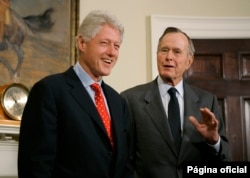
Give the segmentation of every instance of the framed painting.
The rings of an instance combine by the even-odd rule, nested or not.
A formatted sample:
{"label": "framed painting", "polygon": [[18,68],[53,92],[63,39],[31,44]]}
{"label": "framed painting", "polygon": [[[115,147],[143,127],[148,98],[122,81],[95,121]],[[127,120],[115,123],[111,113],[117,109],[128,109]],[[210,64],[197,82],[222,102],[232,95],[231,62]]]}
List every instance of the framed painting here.
{"label": "framed painting", "polygon": [[75,63],[75,54],[76,56],[75,41],[76,31],[78,26],[79,12],[79,0],[0,0],[0,80],[0,86],[15,82],[23,84],[29,88],[31,88],[35,82],[48,75],[61,72],[67,69],[67,68]]}

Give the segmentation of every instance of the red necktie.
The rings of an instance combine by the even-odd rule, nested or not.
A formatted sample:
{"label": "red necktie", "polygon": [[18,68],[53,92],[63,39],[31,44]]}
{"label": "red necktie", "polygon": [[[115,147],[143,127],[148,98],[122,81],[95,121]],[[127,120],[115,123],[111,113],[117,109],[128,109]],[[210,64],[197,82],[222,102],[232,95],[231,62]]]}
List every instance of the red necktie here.
{"label": "red necktie", "polygon": [[95,83],[91,85],[91,87],[95,92],[95,101],[96,107],[98,111],[103,123],[105,128],[110,141],[113,148],[114,145],[112,133],[111,124],[111,120],[109,116],[109,114],[105,105],[104,98],[102,94],[100,85],[97,83]]}

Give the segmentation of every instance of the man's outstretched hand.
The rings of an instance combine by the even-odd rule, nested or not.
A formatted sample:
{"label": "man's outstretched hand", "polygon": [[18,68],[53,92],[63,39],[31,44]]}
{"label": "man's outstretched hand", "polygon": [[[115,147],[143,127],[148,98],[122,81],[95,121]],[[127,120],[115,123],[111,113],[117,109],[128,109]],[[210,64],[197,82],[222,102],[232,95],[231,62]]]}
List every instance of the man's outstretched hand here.
{"label": "man's outstretched hand", "polygon": [[200,135],[206,139],[209,144],[216,144],[219,139],[218,126],[219,128],[219,122],[216,118],[214,114],[207,108],[200,108],[200,111],[202,115],[202,121],[200,124],[195,117],[191,116],[189,118],[190,122],[192,123]]}

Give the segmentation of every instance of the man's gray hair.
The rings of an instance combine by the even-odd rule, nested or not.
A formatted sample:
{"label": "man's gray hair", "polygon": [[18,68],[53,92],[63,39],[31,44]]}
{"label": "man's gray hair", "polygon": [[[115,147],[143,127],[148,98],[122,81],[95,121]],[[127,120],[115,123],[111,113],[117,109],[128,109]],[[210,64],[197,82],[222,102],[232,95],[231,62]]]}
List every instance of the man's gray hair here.
{"label": "man's gray hair", "polygon": [[78,34],[76,35],[82,35],[84,40],[87,41],[88,41],[92,38],[98,33],[101,28],[103,24],[108,24],[115,28],[119,30],[121,39],[121,43],[123,39],[124,28],[122,25],[115,16],[106,11],[96,10],[95,11],[91,11],[85,18],[82,22],[78,30]]}
{"label": "man's gray hair", "polygon": [[181,33],[186,36],[187,39],[189,44],[188,46],[189,50],[188,48],[189,52],[189,55],[194,56],[195,50],[193,43],[190,37],[184,32],[180,29],[175,27],[167,27],[159,39],[158,44],[158,51],[159,49],[159,45],[164,36],[169,33]]}

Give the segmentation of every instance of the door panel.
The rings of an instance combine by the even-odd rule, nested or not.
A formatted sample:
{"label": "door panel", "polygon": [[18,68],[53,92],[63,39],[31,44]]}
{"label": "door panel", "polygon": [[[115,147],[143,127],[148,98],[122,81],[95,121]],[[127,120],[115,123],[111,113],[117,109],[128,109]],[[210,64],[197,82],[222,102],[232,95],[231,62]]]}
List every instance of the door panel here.
{"label": "door panel", "polygon": [[226,132],[232,152],[233,161],[250,161],[250,94],[250,39],[227,39],[223,40],[211,39],[196,39],[193,40],[196,50],[194,62],[190,69],[186,72],[185,77],[189,83],[209,91],[216,95],[218,99],[222,116],[225,123]]}

